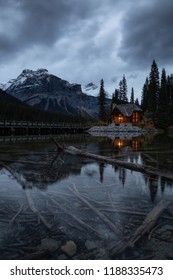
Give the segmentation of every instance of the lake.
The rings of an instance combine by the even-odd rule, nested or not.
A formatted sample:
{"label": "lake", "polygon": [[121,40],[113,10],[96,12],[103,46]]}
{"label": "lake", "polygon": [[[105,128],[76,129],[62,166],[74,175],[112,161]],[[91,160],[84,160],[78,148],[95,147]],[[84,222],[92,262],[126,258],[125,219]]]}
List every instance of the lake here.
{"label": "lake", "polygon": [[[157,175],[149,175],[85,158],[58,152],[54,141],[46,139],[31,139],[25,142],[12,139],[1,139],[0,146],[0,259],[130,259],[173,259],[173,181],[169,178],[161,177]],[[134,137],[123,135],[119,137],[108,136],[104,137],[96,137],[87,135],[63,135],[57,136],[58,143],[73,146],[87,152],[133,163],[151,166],[163,170],[173,172],[173,138],[166,135],[155,135],[150,134]],[[135,243],[133,248],[128,247],[120,252],[116,251],[118,244],[133,234],[141,226],[147,215],[161,200],[169,202],[167,209],[160,215],[152,229]]]}

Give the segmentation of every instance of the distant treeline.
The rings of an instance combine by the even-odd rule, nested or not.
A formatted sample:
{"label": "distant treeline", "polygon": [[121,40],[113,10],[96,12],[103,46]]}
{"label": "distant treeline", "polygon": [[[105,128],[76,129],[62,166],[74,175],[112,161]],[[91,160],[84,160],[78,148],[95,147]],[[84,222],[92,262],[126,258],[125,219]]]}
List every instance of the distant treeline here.
{"label": "distant treeline", "polygon": [[80,116],[64,115],[63,115],[56,113],[44,111],[35,108],[28,105],[14,97],[8,94],[2,90],[0,88],[0,120],[13,120],[34,121],[55,122],[66,122],[71,123],[77,122],[75,123],[83,122],[81,123],[87,122],[85,121],[87,120]]}

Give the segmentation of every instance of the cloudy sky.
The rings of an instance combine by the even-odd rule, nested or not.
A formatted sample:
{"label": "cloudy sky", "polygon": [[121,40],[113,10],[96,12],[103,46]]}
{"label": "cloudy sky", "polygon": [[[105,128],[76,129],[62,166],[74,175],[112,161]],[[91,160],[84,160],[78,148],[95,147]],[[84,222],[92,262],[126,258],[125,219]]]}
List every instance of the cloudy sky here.
{"label": "cloudy sky", "polygon": [[124,74],[127,80],[129,94],[133,85],[136,97],[141,97],[141,89],[150,70],[152,60],[155,59],[160,70],[165,67],[168,75],[173,73],[172,63],[173,47],[173,0],[74,0],[0,0],[0,81],[5,82],[12,78],[16,78],[20,74],[23,69],[30,69],[35,70],[39,68],[47,68],[49,72],[67,80],[72,83],[80,83],[85,84],[92,81],[98,85],[103,77],[105,84],[105,89],[111,94],[118,85]]}

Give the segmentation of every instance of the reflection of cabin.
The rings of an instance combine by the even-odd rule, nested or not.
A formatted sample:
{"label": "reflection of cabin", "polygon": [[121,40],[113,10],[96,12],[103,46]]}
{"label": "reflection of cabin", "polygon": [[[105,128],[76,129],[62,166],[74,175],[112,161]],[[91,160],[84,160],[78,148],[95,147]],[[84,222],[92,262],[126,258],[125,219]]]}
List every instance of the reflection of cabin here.
{"label": "reflection of cabin", "polygon": [[141,147],[142,145],[141,138],[130,138],[132,139],[128,138],[130,139],[126,138],[122,139],[118,138],[115,138],[113,142],[115,148],[121,149],[125,147],[128,147],[132,149],[132,151],[138,151]]}
{"label": "reflection of cabin", "polygon": [[130,123],[135,125],[139,125],[143,118],[142,117],[142,109],[135,104],[130,103],[128,104],[122,104],[116,105],[118,104],[113,104],[111,115],[112,121],[113,122],[117,125],[121,124],[122,123]]}

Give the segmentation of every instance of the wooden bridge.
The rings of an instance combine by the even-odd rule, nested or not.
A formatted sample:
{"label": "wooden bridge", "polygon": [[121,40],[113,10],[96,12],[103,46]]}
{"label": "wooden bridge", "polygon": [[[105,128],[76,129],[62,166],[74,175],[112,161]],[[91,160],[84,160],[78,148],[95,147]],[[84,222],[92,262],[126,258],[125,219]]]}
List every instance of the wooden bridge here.
{"label": "wooden bridge", "polygon": [[68,134],[81,133],[85,131],[90,128],[90,126],[86,124],[78,123],[58,123],[40,122],[20,121],[14,121],[2,120],[4,121],[0,121],[0,135],[43,135]]}

